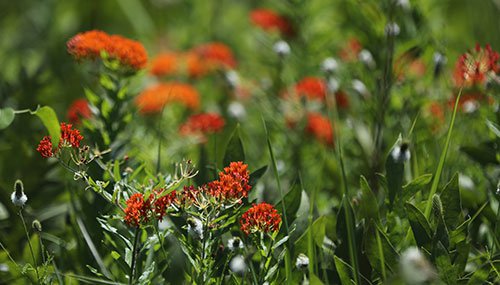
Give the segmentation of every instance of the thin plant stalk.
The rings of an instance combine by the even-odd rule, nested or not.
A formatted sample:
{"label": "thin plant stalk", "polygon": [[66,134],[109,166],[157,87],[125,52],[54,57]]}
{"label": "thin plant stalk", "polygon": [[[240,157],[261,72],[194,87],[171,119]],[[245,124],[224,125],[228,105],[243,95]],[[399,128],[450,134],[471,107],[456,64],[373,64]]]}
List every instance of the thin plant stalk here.
{"label": "thin plant stalk", "polygon": [[386,280],[386,275],[385,260],[382,244],[379,231],[378,232],[378,228],[375,228],[376,234],[377,243],[380,261],[381,262],[382,280],[382,281]]}
{"label": "thin plant stalk", "polygon": [[332,126],[333,132],[332,131],[333,140],[335,143],[335,148],[338,159],[339,166],[341,170],[341,184],[343,188],[343,206],[345,210],[345,219],[347,230],[349,253],[351,265],[353,268],[355,284],[360,284],[360,277],[355,236],[355,221],[352,220],[350,204],[348,200],[348,188],[345,168],[343,159],[342,146],[342,141],[337,126],[340,121],[335,97],[329,90],[327,93],[327,106],[328,116]]}
{"label": "thin plant stalk", "polygon": [[36,274],[37,278],[37,283],[40,284],[40,277],[39,275],[38,268],[36,260],[33,249],[28,231],[26,225],[22,212],[22,208],[21,208],[18,213],[22,221],[23,226],[24,228],[28,243],[30,251],[33,261],[33,266],[35,269]]}
{"label": "thin plant stalk", "polygon": [[[274,173],[277,184],[280,194],[282,209],[283,217],[283,221],[285,228],[286,234],[288,235],[290,234],[289,230],[289,226],[286,214],[286,209],[283,190],[281,186],[276,160],[273,151],[268,131],[265,122],[264,118],[262,117],[264,128],[266,135],[268,148],[270,155]],[[285,244],[285,265],[286,279],[288,283],[292,280],[291,263],[290,248],[290,244],[288,240]]]}
{"label": "thin plant stalk", "polygon": [[451,136],[455,120],[460,99],[462,92],[462,88],[461,88],[456,98],[452,116],[450,124],[448,130],[444,149],[441,153],[439,162],[432,184],[430,192],[428,197],[424,214],[427,219],[431,213],[432,203],[432,196],[436,193],[439,183],[440,178],[442,173],[448,150],[451,139]]}
{"label": "thin plant stalk", "polygon": [[136,228],[134,235],[134,240],[132,252],[132,258],[130,272],[129,281],[129,285],[133,284],[135,271],[136,264],[137,248],[139,236],[139,228]]}

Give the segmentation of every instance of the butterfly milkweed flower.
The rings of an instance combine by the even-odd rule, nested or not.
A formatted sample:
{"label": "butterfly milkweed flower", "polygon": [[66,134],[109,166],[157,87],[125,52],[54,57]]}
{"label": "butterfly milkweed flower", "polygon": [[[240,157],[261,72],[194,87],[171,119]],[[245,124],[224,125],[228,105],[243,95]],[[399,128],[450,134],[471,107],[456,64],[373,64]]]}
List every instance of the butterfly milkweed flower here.
{"label": "butterfly milkweed flower", "polygon": [[183,55],[173,52],[165,52],[158,55],[152,59],[151,64],[150,73],[153,75],[158,77],[172,75],[178,73],[181,67],[183,59]]}
{"label": "butterfly milkweed flower", "polygon": [[249,182],[250,178],[250,174],[248,170],[248,165],[240,161],[236,162],[231,162],[229,166],[224,168],[224,172],[219,172],[219,179],[211,182],[208,185],[207,192],[211,195],[220,199],[225,200],[233,200],[241,203],[241,199],[248,197],[248,193],[252,188]]}
{"label": "butterfly milkweed flower", "polygon": [[59,152],[63,147],[76,148],[80,147],[80,143],[84,138],[81,134],[79,130],[72,128],[73,124],[67,124],[64,122],[60,124],[61,135],[60,139],[59,144],[55,150],[52,144],[50,136],[45,136],[40,142],[36,150],[41,154],[41,156],[45,158],[49,158],[53,156]]}
{"label": "butterfly milkweed flower", "polygon": [[281,217],[277,210],[271,205],[267,203],[263,202],[259,204],[253,204],[253,206],[243,214],[240,220],[241,230],[247,235],[259,232],[265,233],[274,232],[278,231],[280,227],[281,221]]}
{"label": "butterfly milkweed flower", "polygon": [[143,69],[147,63],[147,54],[143,45],[139,42],[125,38],[119,35],[110,35],[102,31],[97,30],[93,30],[77,34],[67,42],[67,51],[77,60],[82,60],[89,59],[93,60],[99,58],[103,59],[103,52],[111,59],[118,60],[122,66],[135,70]]}
{"label": "butterfly milkweed flower", "polygon": [[69,107],[67,113],[68,120],[73,124],[79,124],[81,121],[81,119],[87,119],[91,117],[92,116],[91,109],[90,109],[88,101],[85,99],[75,99]]}
{"label": "butterfly milkweed flower", "polygon": [[149,202],[149,199],[145,201],[142,193],[134,193],[126,202],[127,206],[124,211],[125,215],[124,220],[127,225],[134,227],[138,227],[140,224],[148,221],[148,216],[151,206]]}
{"label": "butterfly milkweed flower", "polygon": [[236,68],[237,64],[236,60],[230,47],[220,42],[211,42],[209,43],[201,44],[191,49],[186,56],[186,61],[188,73],[191,77],[197,77],[202,76],[213,71],[222,69],[223,70]]}
{"label": "butterfly milkweed flower", "polygon": [[162,221],[164,216],[165,216],[167,210],[172,204],[177,203],[178,203],[177,197],[177,193],[175,190],[167,194],[163,195],[163,192],[166,190],[162,188],[154,191],[153,190],[153,194],[150,195],[150,199],[155,197],[155,200],[153,204],[153,211],[155,215],[158,219],[160,221]]}
{"label": "butterfly milkweed flower", "polygon": [[197,109],[199,105],[199,93],[191,85],[175,82],[170,82],[166,83],[160,83],[146,89],[136,97],[135,103],[141,114],[149,114],[160,113],[163,108],[168,104],[173,103],[179,103],[191,109]]}
{"label": "butterfly milkweed flower", "polygon": [[213,113],[203,113],[190,116],[184,124],[182,124],[179,130],[181,135],[197,135],[202,136],[202,139],[206,135],[219,132],[222,130],[225,124],[225,120],[219,114]]}
{"label": "butterfly milkweed flower", "polygon": [[499,54],[491,49],[491,45],[487,45],[483,48],[477,44],[474,50],[461,55],[458,59],[455,66],[454,75],[453,73],[455,84],[459,87],[463,86],[468,87],[476,85],[484,85],[490,77],[494,76],[498,72],[500,67],[498,62],[499,58]]}
{"label": "butterfly milkweed flower", "polygon": [[333,129],[328,118],[318,113],[309,113],[307,116],[307,121],[306,132],[314,136],[318,140],[328,145],[333,145],[334,141],[333,140]]}
{"label": "butterfly milkweed flower", "polygon": [[278,14],[274,11],[269,9],[256,9],[250,12],[250,17],[251,23],[256,26],[266,31],[277,31],[282,34],[288,36],[292,36],[294,33],[292,26],[287,18]]}

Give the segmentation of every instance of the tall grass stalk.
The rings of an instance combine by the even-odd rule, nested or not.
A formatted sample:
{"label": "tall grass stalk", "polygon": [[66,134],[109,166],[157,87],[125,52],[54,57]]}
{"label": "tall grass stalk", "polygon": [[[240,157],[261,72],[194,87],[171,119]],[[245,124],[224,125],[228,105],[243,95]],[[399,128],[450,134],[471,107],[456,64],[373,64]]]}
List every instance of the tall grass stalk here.
{"label": "tall grass stalk", "polygon": [[427,219],[431,213],[432,203],[432,196],[436,193],[439,183],[440,178],[442,173],[446,157],[451,139],[451,136],[456,116],[459,103],[463,87],[459,91],[459,92],[455,101],[452,117],[450,123],[448,130],[444,149],[441,153],[440,158],[437,169],[435,173],[430,192],[428,197],[424,214]]}
{"label": "tall grass stalk", "polygon": [[39,274],[38,267],[31,242],[30,238],[26,225],[25,220],[22,213],[23,208],[22,207],[19,211],[18,215],[20,216],[25,232],[27,239],[30,252],[33,262],[33,266],[35,270],[37,278],[37,283],[40,284],[40,278]]}
{"label": "tall grass stalk", "polygon": [[[286,207],[284,197],[283,189],[282,189],[278,171],[276,161],[273,150],[266,124],[264,118],[262,117],[263,124],[267,140],[268,149],[270,154],[274,175],[276,180],[280,195],[282,208],[283,222],[287,236],[291,235],[289,231],[289,226],[286,214]],[[287,283],[291,282],[292,278],[291,258],[290,251],[290,243],[288,240],[285,244],[285,267],[286,277]]]}

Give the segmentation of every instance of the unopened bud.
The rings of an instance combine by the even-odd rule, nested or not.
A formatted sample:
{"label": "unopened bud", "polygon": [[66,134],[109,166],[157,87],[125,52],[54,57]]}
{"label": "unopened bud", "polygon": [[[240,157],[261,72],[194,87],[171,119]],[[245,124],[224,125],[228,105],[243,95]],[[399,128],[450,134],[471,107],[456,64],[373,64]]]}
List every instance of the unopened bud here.
{"label": "unopened bud", "polygon": [[39,220],[34,220],[32,223],[32,228],[38,231],[39,232],[43,231],[42,230],[42,226]]}

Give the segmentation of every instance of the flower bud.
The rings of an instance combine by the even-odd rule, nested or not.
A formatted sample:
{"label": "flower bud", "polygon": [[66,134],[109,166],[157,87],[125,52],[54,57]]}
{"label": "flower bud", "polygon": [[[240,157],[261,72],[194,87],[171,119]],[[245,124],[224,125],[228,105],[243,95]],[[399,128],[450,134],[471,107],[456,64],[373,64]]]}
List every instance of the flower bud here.
{"label": "flower bud", "polygon": [[401,142],[400,144],[396,145],[393,149],[391,153],[392,158],[398,163],[403,163],[409,160],[411,156],[409,148],[409,143],[407,142]]}
{"label": "flower bud", "polygon": [[239,237],[232,237],[232,238],[228,240],[227,247],[228,245],[229,250],[234,251],[239,249],[243,249],[244,247],[244,245],[242,241]]}
{"label": "flower bud", "polygon": [[309,264],[309,259],[305,254],[301,253],[300,253],[297,258],[296,261],[296,265],[297,269],[301,270],[305,270],[308,268]]}
{"label": "flower bud", "polygon": [[385,28],[385,32],[386,36],[390,36],[394,37],[399,35],[400,31],[400,28],[398,24],[394,22],[390,22],[392,23],[388,23]]}
{"label": "flower bud", "polygon": [[14,192],[12,192],[11,197],[12,202],[15,206],[22,207],[23,207],[28,199],[26,195],[24,193],[24,188],[23,184],[21,180],[16,180],[15,184],[14,185]]}
{"label": "flower bud", "polygon": [[273,50],[282,58],[283,58],[288,55],[289,55],[291,50],[289,44],[286,42],[281,40],[281,41],[276,42],[273,47]]}
{"label": "flower bud", "polygon": [[39,220],[34,220],[32,223],[32,228],[38,231],[39,232],[43,231],[42,230],[42,226]]}

